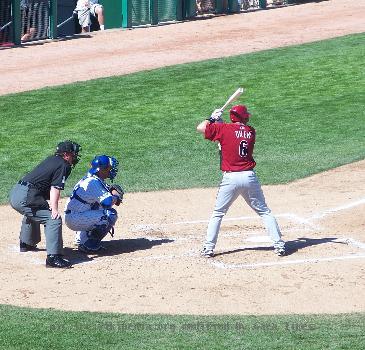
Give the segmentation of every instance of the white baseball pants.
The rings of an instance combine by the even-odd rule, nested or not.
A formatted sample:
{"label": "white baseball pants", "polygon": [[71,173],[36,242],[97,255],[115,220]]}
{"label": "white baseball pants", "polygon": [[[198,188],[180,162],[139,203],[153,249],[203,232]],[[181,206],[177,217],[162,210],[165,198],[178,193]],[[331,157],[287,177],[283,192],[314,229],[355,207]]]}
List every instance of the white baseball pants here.
{"label": "white baseball pants", "polygon": [[65,215],[65,222],[68,228],[74,231],[76,231],[75,236],[75,243],[79,244],[83,244],[88,239],[87,232],[94,228],[98,225],[109,224],[108,220],[105,214],[103,209],[98,210],[90,210],[83,212],[72,212]]}
{"label": "white baseball pants", "polygon": [[258,179],[254,171],[243,171],[239,172],[224,172],[222,180],[219,187],[214,210],[209,222],[207,230],[206,240],[204,247],[209,250],[215,248],[222,219],[234,201],[241,195],[249,206],[262,218],[265,227],[268,232],[271,239],[274,243],[274,245],[282,245],[281,233],[275,217],[271,214],[271,210],[267,207],[262,189]]}

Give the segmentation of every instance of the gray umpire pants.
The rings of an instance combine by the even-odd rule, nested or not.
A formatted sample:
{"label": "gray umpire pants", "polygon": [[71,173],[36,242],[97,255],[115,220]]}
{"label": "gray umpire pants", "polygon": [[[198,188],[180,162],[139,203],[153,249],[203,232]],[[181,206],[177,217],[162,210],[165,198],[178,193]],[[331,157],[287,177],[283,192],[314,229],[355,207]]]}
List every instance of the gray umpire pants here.
{"label": "gray umpire pants", "polygon": [[266,204],[263,192],[258,179],[254,171],[242,171],[240,172],[224,172],[222,180],[219,187],[214,210],[208,225],[206,239],[204,246],[207,249],[214,249],[217,241],[222,219],[234,201],[241,195],[248,205],[260,216],[269,235],[274,244],[274,248],[285,245],[281,238],[281,233],[275,217],[271,213],[271,211]]}
{"label": "gray umpire pants", "polygon": [[20,234],[20,241],[33,246],[41,242],[40,225],[44,225],[44,229],[46,240],[46,245],[47,255],[54,254],[63,254],[62,225],[62,218],[54,219],[51,216],[51,211],[48,209],[39,209],[28,206],[28,195],[29,187],[20,184],[16,184],[11,191],[10,196],[10,203],[13,208],[21,214],[24,215],[22,222]]}

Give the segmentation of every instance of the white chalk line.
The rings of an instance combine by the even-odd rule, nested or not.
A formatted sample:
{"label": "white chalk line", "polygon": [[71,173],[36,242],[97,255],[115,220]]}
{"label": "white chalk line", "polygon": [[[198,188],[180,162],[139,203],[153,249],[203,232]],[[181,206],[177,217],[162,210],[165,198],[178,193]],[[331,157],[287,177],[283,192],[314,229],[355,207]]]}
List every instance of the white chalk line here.
{"label": "white chalk line", "polygon": [[19,245],[12,244],[8,246],[8,248],[9,252],[13,254],[18,254],[23,257],[30,263],[34,264],[35,265],[40,265],[45,264],[45,260],[46,259],[42,260],[35,255],[36,252],[32,251],[26,252],[20,252],[19,249]]}
{"label": "white chalk line", "polygon": [[[343,260],[358,259],[365,258],[365,254],[358,253],[360,254],[347,255],[334,257],[324,257],[303,259],[291,260],[286,260],[271,262],[264,262],[249,264],[238,264],[226,263],[212,259],[210,260],[212,266],[224,269],[253,269],[263,267],[281,266],[303,264],[323,262],[330,262],[334,261]],[[365,250],[365,244],[352,238],[339,238],[332,241],[335,243],[342,243],[350,245]],[[243,250],[246,249],[259,248],[256,246],[244,246],[237,249]]]}
{"label": "white chalk line", "polygon": [[311,217],[310,220],[312,220],[319,219],[331,214],[341,211],[353,208],[360,205],[365,204],[365,198],[363,198],[354,202],[350,203],[326,210],[321,213],[316,214]]}
{"label": "white chalk line", "polygon": [[[35,265],[45,265],[45,257],[44,259],[40,259],[40,258],[35,256],[37,252],[33,251],[25,252],[21,252],[19,251],[19,247],[18,245],[10,244],[8,248],[11,253],[16,253],[23,258],[28,262]],[[93,259],[89,260],[85,260],[81,258],[75,258],[70,261],[74,264],[72,265],[81,264],[79,263],[86,264],[93,264],[97,262]]]}
{"label": "white chalk line", "polygon": [[[289,218],[298,223],[299,223],[317,228],[317,226],[312,223],[312,221],[340,211],[350,209],[360,205],[365,204],[365,197],[358,200],[344,205],[343,205],[325,210],[321,212],[315,214],[306,219],[296,214],[292,213],[282,213],[274,216],[279,217]],[[203,224],[207,224],[209,221],[209,219],[205,220],[191,220],[174,222],[170,223],[160,224],[148,224],[138,225],[132,226],[132,231],[149,231],[164,230],[170,226]],[[226,217],[222,218],[222,222],[240,221],[255,220],[261,220],[257,215],[254,216]]]}
{"label": "white chalk line", "polygon": [[349,239],[346,239],[344,243],[350,244],[361,249],[365,249],[365,243],[363,243],[359,241],[357,241],[351,238],[347,238]]}
{"label": "white chalk line", "polygon": [[[327,262],[339,260],[344,260],[365,258],[365,254],[360,253],[358,254],[334,257],[324,257],[307,259],[285,260],[272,262],[248,264],[238,264],[224,263],[214,258],[206,260],[215,267],[223,269],[253,269],[263,267],[267,267],[284,265],[290,265],[310,263]],[[181,254],[168,254],[152,255],[145,257],[129,257],[130,260],[135,261],[172,261],[177,259],[190,258],[199,259],[200,255],[198,251],[190,250]],[[335,243],[342,243],[355,246],[356,247],[365,250],[365,244],[350,238],[339,238],[332,241]],[[266,236],[261,236],[261,239],[257,239],[261,243],[267,243],[267,244],[258,246],[256,245],[248,245],[235,248],[241,250],[268,247],[268,249],[272,245],[270,241],[265,241]],[[232,248],[226,248],[227,251]]]}
{"label": "white chalk line", "polygon": [[[271,262],[263,262],[251,264],[238,264],[224,263],[214,258],[206,260],[215,267],[223,269],[251,269],[263,267],[267,267],[285,265],[290,265],[310,263],[326,262],[365,258],[365,254],[359,253],[357,254],[333,257],[323,257],[306,259],[286,260]],[[146,257],[142,257],[132,258],[133,261],[142,261],[149,260],[162,261],[179,259],[184,258],[199,258],[200,254],[195,251],[191,250],[181,254],[157,255],[153,255]],[[332,241],[335,243],[343,243],[365,250],[365,244],[350,238],[339,238]],[[267,247],[271,247],[271,242],[267,240],[267,236],[261,236],[258,242],[267,244],[258,246],[256,245],[249,245],[241,246],[235,249],[241,250]],[[226,248],[227,251],[232,248]]]}
{"label": "white chalk line", "polygon": [[[174,240],[174,244],[184,244],[193,240],[201,240],[203,235],[192,232],[188,232],[184,233],[184,236],[173,236],[168,234],[168,231],[166,231],[166,237],[155,236],[151,235],[146,236],[145,238],[151,241],[156,241],[166,239]],[[220,237],[223,238],[241,239],[242,241],[242,236],[249,236],[244,240],[249,241],[254,241],[256,236],[258,237],[263,234],[264,229],[261,230],[245,232],[234,232],[230,231],[225,233],[224,231],[220,232]],[[301,232],[299,233],[308,232],[313,232],[313,229],[307,228],[290,228],[285,230],[286,233],[290,233]],[[269,236],[264,236],[267,237]]]}
{"label": "white chalk line", "polygon": [[[286,260],[271,262],[262,262],[250,264],[238,264],[226,263],[213,259],[208,259],[212,266],[222,269],[253,269],[263,267],[283,266],[313,263],[324,262],[358,259],[365,258],[365,254],[352,254],[354,255],[349,255],[333,257],[323,257],[306,259]],[[154,261],[172,260],[191,257],[195,258],[199,257],[199,253],[191,250],[182,254],[156,255],[152,255],[145,257],[132,258],[133,261],[144,261],[148,260],[151,261],[156,260]],[[340,238],[332,241],[336,243],[343,243],[354,246],[365,251],[365,244],[352,238]],[[259,247],[257,245],[243,246],[236,248],[241,250],[264,247],[270,247],[271,243],[264,240],[268,237],[262,236],[260,240],[259,238],[257,242],[268,243]],[[28,262],[38,265],[44,264],[44,261],[31,256],[33,252],[29,252],[27,253],[18,253],[26,256]],[[98,262],[93,259],[89,261],[83,261],[83,259],[75,259],[71,261],[75,264],[94,264]],[[10,249],[13,253],[16,249],[16,245],[11,245]]]}
{"label": "white chalk line", "polygon": [[[333,257],[293,260],[289,260],[277,262],[273,262],[249,264],[235,264],[225,263],[211,259],[210,261],[213,266],[223,269],[252,269],[262,267],[266,267],[282,265],[288,265],[323,262],[326,261],[347,260],[349,259],[364,258],[365,255],[359,254],[354,255]],[[199,253],[191,250],[182,254],[156,255],[152,255],[145,257],[132,258],[131,260],[136,261],[154,260],[159,261],[174,260],[180,258],[199,257]],[[20,253],[16,250],[19,248],[15,245],[10,245],[9,247],[11,252],[17,252],[26,258],[31,263],[37,265],[41,265],[45,263],[44,261],[33,256],[34,252]],[[332,242],[339,243],[343,243],[365,250],[365,244],[352,238],[338,238]],[[271,243],[267,236],[259,236],[257,237],[252,237],[250,241],[260,243],[268,243],[259,247],[270,247]],[[75,259],[71,262],[75,264],[94,264],[98,262],[93,259],[89,261],[85,261],[82,259]],[[258,245],[246,245],[235,249],[245,250],[246,249],[258,248]],[[157,240],[162,239],[156,237]]]}
{"label": "white chalk line", "polygon": [[[231,217],[223,217],[222,222],[240,221],[255,220],[260,220],[260,217],[257,215],[253,216],[249,216]],[[287,217],[292,219],[297,222],[305,224],[309,224],[308,220],[302,218],[295,214],[291,213],[285,213],[276,215],[274,216],[278,217]],[[167,226],[170,225],[181,225],[202,224],[206,224],[209,222],[209,218],[208,220],[201,220],[183,221],[167,224],[163,224]]]}
{"label": "white chalk line", "polygon": [[[365,257],[365,255],[352,255],[350,256],[343,256],[328,258],[318,258],[277,262],[273,262],[252,264],[226,264],[217,261],[211,262],[214,266],[226,268],[244,268],[253,268],[257,267],[281,265],[295,264],[326,261],[343,260]],[[310,227],[309,230],[318,229],[318,226],[314,225],[311,221],[322,218],[328,215],[344,210],[350,209],[365,203],[365,198],[363,198],[354,202],[350,203],[326,210],[321,213],[314,214],[308,219],[303,218],[293,213],[282,213],[275,216],[289,218],[298,223]],[[142,231],[147,232],[164,231],[170,226],[178,225],[207,224],[210,220],[194,220],[190,221],[183,221],[158,225],[152,224],[135,225],[131,232],[138,232]],[[165,255],[156,256],[149,256],[148,259],[162,260],[178,258],[184,256],[192,256],[196,254],[186,253],[178,256],[174,255],[164,256]],[[227,222],[232,221],[255,220],[260,218],[257,216],[247,216],[231,218],[223,218],[223,221]],[[365,249],[365,244],[348,237],[345,243],[351,244],[361,249]],[[176,241],[186,241],[187,237],[167,237]],[[40,260],[41,259],[34,258],[28,259],[37,264],[45,263]],[[264,237],[257,237],[257,242],[265,242]],[[164,238],[158,237],[148,237],[148,239],[155,240]],[[16,250],[15,246],[11,246],[10,250],[12,251]],[[86,261],[82,263],[93,263],[93,261]],[[304,229],[308,232],[308,227]],[[299,229],[293,229],[292,231],[296,231]],[[255,241],[255,239],[249,240],[247,241]],[[139,258],[142,260],[148,258]],[[250,233],[254,235],[258,233]],[[79,263],[79,261],[75,261],[75,263]],[[250,247],[243,247],[242,249],[246,248]]]}
{"label": "white chalk line", "polygon": [[[321,229],[319,225],[312,222],[326,216],[340,211],[350,209],[365,203],[365,197],[360,199],[337,207],[331,208],[315,214],[307,218],[300,217],[299,215],[292,213],[283,213],[275,215],[277,217],[290,218],[295,224],[305,225],[301,228],[291,228],[285,232],[305,231],[309,232]],[[155,231],[159,231],[168,233],[168,227],[173,226],[186,225],[207,224],[210,220],[188,220],[162,224],[158,225],[152,224],[137,225],[132,228],[132,232],[140,232],[140,231],[153,233]],[[255,215],[256,216],[245,216],[228,218],[224,217],[222,221],[225,222],[239,221],[256,220],[260,220],[259,216]],[[177,243],[181,241],[186,241],[186,233],[184,237],[178,236],[170,237]],[[242,236],[242,233],[227,233],[221,232],[222,238],[226,233],[227,237]],[[187,235],[191,238],[198,238],[197,235]],[[249,233],[245,232],[245,235],[250,234],[257,234],[255,233]]]}
{"label": "white chalk line", "polygon": [[266,267],[279,266],[290,265],[303,264],[323,262],[329,262],[341,260],[360,259],[365,258],[365,254],[357,254],[355,255],[351,255],[334,257],[320,258],[303,259],[293,260],[288,260],[276,262],[271,262],[263,263],[265,262],[250,264],[235,264],[225,263],[218,261],[212,261],[211,264],[215,267],[222,269],[253,269],[261,267]]}
{"label": "white chalk line", "polygon": [[[162,224],[153,224],[135,225],[130,228],[130,232],[142,232],[148,234],[152,237],[154,233],[158,232],[167,234],[170,226],[184,226],[189,225],[202,224],[206,225],[210,220],[195,220],[193,221],[185,221],[172,223]],[[299,230],[312,231],[319,228],[313,224],[309,221],[298,216],[294,214],[289,213],[287,214],[280,214],[275,217],[287,217],[293,219],[294,223],[296,223],[307,226],[307,228],[304,227],[300,229],[296,228],[291,228],[285,231],[289,232],[293,232]],[[239,221],[243,221],[252,220],[261,221],[260,217],[256,215],[256,216],[239,217],[231,218],[223,218],[222,222]],[[176,241],[179,240],[184,239],[188,236],[193,237],[199,237],[195,234],[190,234],[185,231],[184,237],[178,236],[168,236]],[[222,237],[225,235],[236,236],[238,237],[243,235],[240,233],[235,232],[225,233],[221,232]],[[244,232],[247,234],[253,235],[263,231],[261,230],[259,231],[251,232]]]}
{"label": "white chalk line", "polygon": [[[293,260],[288,260],[277,262],[273,262],[249,264],[227,264],[215,260],[211,262],[213,266],[228,269],[251,269],[261,267],[265,267],[285,265],[303,264],[323,262],[340,261],[352,259],[358,259],[365,258],[365,255],[359,254],[355,255],[350,255],[334,257],[323,257],[307,259]],[[305,226],[304,230],[308,231],[312,231],[319,228],[319,226],[314,224],[312,221],[340,211],[350,209],[365,203],[365,198],[363,198],[354,202],[329,209],[313,215],[307,219],[301,217],[293,213],[283,213],[275,216],[288,218],[297,223]],[[183,221],[161,225],[165,230],[169,226],[178,225],[205,224],[209,222],[209,220],[193,220],[191,221]],[[361,249],[365,249],[365,244],[350,238],[344,238],[335,240],[334,242],[350,244]],[[258,216],[243,216],[245,217],[223,218],[224,222],[258,219]],[[256,242],[269,243],[266,236],[258,236],[246,239],[247,241]],[[230,232],[225,234],[228,237],[239,237],[240,234]],[[171,259],[173,256],[160,256],[155,259]],[[146,227],[152,231],[153,225],[146,225]],[[241,247],[241,249],[247,249],[251,247]],[[251,234],[258,234],[258,232],[250,233]],[[293,229],[292,231],[296,231],[299,229]],[[178,240],[176,236],[174,240]]]}
{"label": "white chalk line", "polygon": [[[272,243],[268,235],[264,236],[265,235],[261,236],[253,237],[246,239],[247,242],[256,243],[265,243],[267,244],[257,245],[245,245],[233,248],[235,249],[233,250],[243,250],[268,247],[266,248],[272,247]],[[353,246],[362,250],[365,250],[365,243],[363,243],[352,238],[338,238],[328,242],[329,243],[340,243]],[[222,252],[229,251],[233,249],[232,247],[224,247],[219,250],[224,251]]]}

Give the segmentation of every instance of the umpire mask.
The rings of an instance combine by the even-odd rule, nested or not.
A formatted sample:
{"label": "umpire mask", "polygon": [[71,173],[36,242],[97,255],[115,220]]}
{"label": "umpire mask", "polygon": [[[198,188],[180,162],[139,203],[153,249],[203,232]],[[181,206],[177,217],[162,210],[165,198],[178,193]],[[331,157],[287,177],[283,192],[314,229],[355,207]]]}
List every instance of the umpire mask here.
{"label": "umpire mask", "polygon": [[79,162],[80,158],[79,152],[81,151],[81,146],[77,143],[73,141],[69,140],[67,140],[59,143],[57,146],[55,154],[58,155],[62,155],[65,153],[69,153],[73,154],[73,158],[72,163],[73,167]]}

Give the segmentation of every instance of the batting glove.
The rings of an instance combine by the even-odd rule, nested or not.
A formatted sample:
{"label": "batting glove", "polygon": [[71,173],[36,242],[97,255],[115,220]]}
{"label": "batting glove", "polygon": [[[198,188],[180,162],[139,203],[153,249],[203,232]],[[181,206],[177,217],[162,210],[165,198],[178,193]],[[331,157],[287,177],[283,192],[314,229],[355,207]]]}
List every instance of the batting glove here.
{"label": "batting glove", "polygon": [[223,111],[220,109],[215,109],[211,115],[210,118],[206,119],[208,120],[212,123],[217,122],[222,122],[221,115],[222,117]]}

